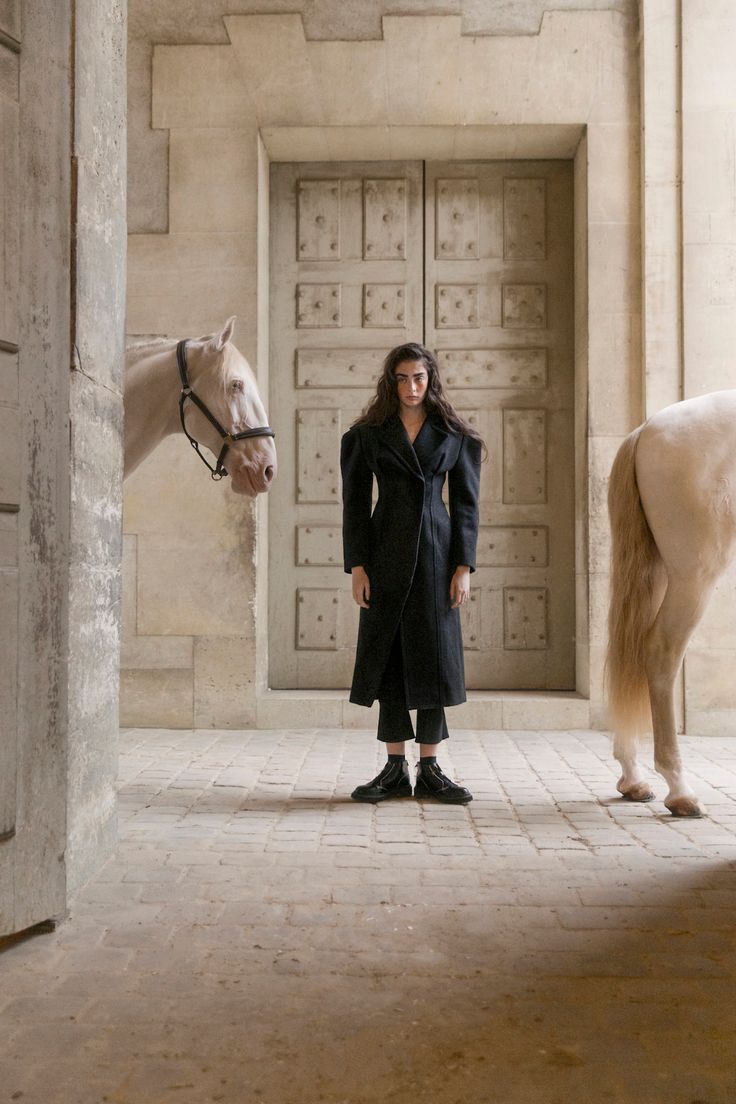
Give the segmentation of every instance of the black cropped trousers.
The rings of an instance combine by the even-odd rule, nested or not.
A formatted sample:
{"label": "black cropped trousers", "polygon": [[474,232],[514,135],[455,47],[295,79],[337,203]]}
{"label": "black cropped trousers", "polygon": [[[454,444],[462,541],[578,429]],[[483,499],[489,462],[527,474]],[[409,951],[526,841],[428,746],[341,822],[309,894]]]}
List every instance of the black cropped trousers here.
{"label": "black cropped trousers", "polygon": [[387,743],[397,743],[410,740],[423,744],[438,744],[449,736],[445,715],[443,707],[417,709],[416,735],[412,726],[409,710],[406,703],[403,657],[399,632],[396,633],[378,691],[379,713],[377,740]]}

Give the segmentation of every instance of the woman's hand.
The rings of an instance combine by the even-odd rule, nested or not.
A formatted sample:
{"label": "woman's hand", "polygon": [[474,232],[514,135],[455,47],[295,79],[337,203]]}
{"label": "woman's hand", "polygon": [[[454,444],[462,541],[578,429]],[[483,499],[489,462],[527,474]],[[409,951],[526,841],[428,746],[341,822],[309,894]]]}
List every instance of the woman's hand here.
{"label": "woman's hand", "polygon": [[365,570],[362,566],[352,567],[352,594],[355,601],[361,608],[369,609],[370,591],[370,584],[368,576]]}
{"label": "woman's hand", "polygon": [[470,590],[470,570],[469,566],[462,565],[457,567],[452,577],[450,585],[450,596],[452,603],[451,608],[456,608],[468,601]]}

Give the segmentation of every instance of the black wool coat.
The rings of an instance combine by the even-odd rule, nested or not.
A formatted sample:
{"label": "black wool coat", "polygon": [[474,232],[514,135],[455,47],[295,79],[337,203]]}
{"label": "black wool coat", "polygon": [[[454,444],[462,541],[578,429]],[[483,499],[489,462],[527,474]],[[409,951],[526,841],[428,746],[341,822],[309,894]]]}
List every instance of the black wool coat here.
{"label": "black wool coat", "polygon": [[[354,566],[364,566],[370,581],[370,609],[361,608],[356,661],[349,701],[369,707],[377,697],[394,638],[399,632],[403,658],[407,709],[457,705],[466,699],[459,609],[451,609],[450,582],[457,565],[467,565],[475,572],[481,445],[476,439],[449,430],[438,415],[428,415],[412,446],[398,414],[379,426],[355,425],[342,437],[343,523],[344,569],[349,574]],[[377,478],[379,498],[371,513],[372,481]],[[441,495],[446,477],[449,481],[449,515]]]}

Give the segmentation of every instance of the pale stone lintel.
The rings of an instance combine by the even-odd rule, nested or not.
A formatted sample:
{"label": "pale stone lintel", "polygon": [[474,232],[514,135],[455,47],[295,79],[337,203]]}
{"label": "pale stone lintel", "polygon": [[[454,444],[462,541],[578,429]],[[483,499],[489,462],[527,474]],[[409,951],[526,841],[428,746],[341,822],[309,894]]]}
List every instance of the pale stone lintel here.
{"label": "pale stone lintel", "polygon": [[270,161],[291,161],[417,159],[568,159],[573,157],[585,129],[582,124],[545,125],[403,126],[303,127],[262,127],[260,133]]}
{"label": "pale stone lintel", "polygon": [[260,126],[388,126],[393,124],[446,125],[525,124],[535,122],[623,122],[629,117],[632,104],[628,77],[632,62],[627,20],[611,11],[546,12],[538,36],[464,36],[459,15],[384,16],[382,41],[307,41],[299,13],[225,16],[231,46],[159,46],[153,52],[153,127],[234,126],[256,121]]}

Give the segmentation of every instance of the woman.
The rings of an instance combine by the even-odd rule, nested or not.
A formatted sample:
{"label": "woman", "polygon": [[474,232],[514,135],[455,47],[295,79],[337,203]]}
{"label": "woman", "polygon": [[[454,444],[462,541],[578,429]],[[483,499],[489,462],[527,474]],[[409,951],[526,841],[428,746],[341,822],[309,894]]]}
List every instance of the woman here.
{"label": "woman", "polygon": [[[370,707],[377,697],[380,704],[377,738],[387,745],[388,761],[376,778],[352,792],[354,800],[373,802],[412,795],[404,741],[414,738],[421,748],[414,795],[462,805],[473,799],[469,790],[451,781],[436,764],[437,745],[449,736],[443,708],[466,701],[459,607],[469,600],[469,574],[474,571],[478,524],[478,498],[482,441],[471,427],[461,419],[445,396],[434,356],[420,344],[410,343],[394,348],[386,357],[375,397],[342,440],[344,570],[352,575],[352,594],[361,609],[357,652],[350,701]],[[441,497],[446,475],[449,481],[449,516]],[[378,481],[379,500],[371,514],[373,475]],[[417,708],[416,737],[408,713]]]}

